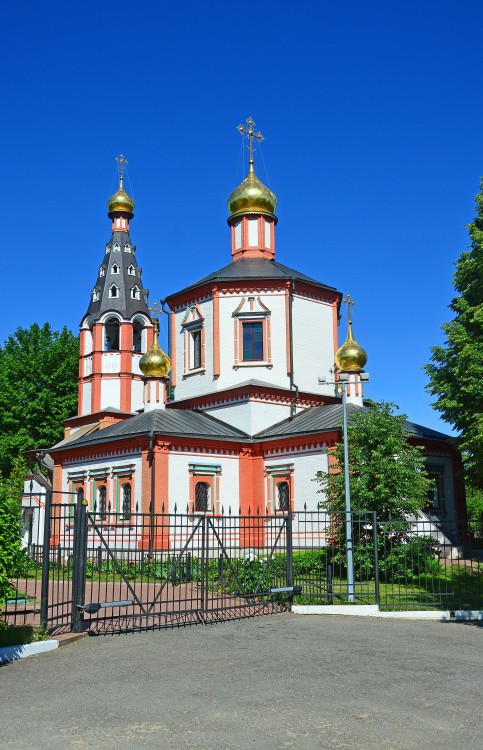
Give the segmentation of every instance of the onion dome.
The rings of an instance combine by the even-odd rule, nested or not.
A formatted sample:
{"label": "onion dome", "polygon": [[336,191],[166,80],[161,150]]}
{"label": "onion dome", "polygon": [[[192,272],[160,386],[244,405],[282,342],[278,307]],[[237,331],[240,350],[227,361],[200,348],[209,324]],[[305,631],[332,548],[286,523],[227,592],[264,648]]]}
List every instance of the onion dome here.
{"label": "onion dome", "polygon": [[352,322],[348,321],[348,332],[346,340],[336,353],[335,360],[338,367],[341,371],[348,372],[361,372],[367,362],[367,354],[363,348],[357,343],[353,337],[352,328]]}
{"label": "onion dome", "polygon": [[121,173],[119,188],[108,200],[108,216],[116,212],[122,212],[130,214],[132,217],[135,205],[133,198],[126,193],[123,187],[123,176]]}
{"label": "onion dome", "polygon": [[276,209],[277,201],[276,197],[273,192],[262,183],[257,177],[254,170],[253,161],[250,161],[249,171],[247,176],[243,181],[230,195],[228,199],[228,207],[231,217],[249,213],[255,213],[273,216]]}
{"label": "onion dome", "polygon": [[140,358],[139,365],[141,371],[146,378],[166,378],[171,368],[171,361],[168,355],[163,352],[158,343],[158,322],[156,318],[154,321],[154,339],[151,348]]}

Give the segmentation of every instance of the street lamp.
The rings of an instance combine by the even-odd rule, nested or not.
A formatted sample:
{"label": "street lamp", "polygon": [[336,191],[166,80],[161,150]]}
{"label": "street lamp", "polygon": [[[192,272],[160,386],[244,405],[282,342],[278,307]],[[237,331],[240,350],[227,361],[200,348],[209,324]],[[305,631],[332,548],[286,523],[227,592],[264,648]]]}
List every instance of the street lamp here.
{"label": "street lamp", "polygon": [[[343,431],[344,477],[345,513],[346,543],[347,588],[348,599],[349,603],[355,603],[354,569],[353,550],[353,528],[351,508],[350,483],[349,461],[348,452],[347,419],[347,388],[349,384],[350,372],[340,372],[338,381],[328,382],[325,377],[320,377],[318,382],[337,386],[342,394]],[[369,373],[363,372],[359,372],[359,377],[361,382],[369,382]]]}

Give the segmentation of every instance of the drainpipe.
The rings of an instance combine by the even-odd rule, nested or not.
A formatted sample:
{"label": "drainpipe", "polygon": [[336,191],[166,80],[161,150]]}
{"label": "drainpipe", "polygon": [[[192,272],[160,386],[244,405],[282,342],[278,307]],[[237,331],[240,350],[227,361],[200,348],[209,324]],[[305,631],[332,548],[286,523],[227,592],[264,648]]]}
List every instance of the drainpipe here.
{"label": "drainpipe", "polygon": [[290,418],[294,417],[296,413],[296,405],[297,403],[299,390],[294,381],[293,352],[293,304],[294,280],[290,279],[289,302],[289,337],[290,341],[289,345],[290,365],[290,390],[295,391],[294,398],[291,403],[290,408]]}

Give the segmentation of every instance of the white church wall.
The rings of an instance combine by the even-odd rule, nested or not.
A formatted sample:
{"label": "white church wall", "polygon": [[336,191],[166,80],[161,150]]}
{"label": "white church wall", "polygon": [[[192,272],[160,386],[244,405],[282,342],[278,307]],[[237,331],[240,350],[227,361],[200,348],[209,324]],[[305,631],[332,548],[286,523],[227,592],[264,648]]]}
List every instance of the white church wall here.
{"label": "white church wall", "polygon": [[294,369],[294,380],[300,390],[334,396],[334,386],[320,385],[318,381],[319,376],[324,376],[329,380],[333,380],[334,353],[333,328],[333,313],[331,305],[300,297],[295,296],[293,306]]}
{"label": "white church wall", "polygon": [[144,381],[140,380],[132,380],[131,387],[131,411],[136,411],[144,407]]}
{"label": "white church wall", "polygon": [[[281,387],[287,388],[289,384],[289,379],[287,375],[285,311],[285,296],[283,292],[250,295],[246,294],[232,294],[220,295],[220,376],[217,382],[217,389],[228,388],[250,379],[255,379]],[[259,297],[262,304],[270,310],[271,365],[256,362],[250,363],[239,361],[235,370],[234,344],[234,320],[233,313],[239,305],[243,298],[248,296]]]}
{"label": "white church wall", "polygon": [[91,413],[92,383],[91,382],[84,382],[82,385],[82,415],[89,414]]}
{"label": "white church wall", "polygon": [[109,379],[103,378],[101,381],[101,410],[109,407],[120,408],[120,379]]}
{"label": "white church wall", "polygon": [[172,513],[176,503],[178,512],[185,513],[190,500],[190,481],[189,464],[222,467],[219,476],[219,494],[218,501],[226,513],[230,507],[235,514],[238,509],[239,485],[238,456],[229,456],[212,453],[187,452],[183,451],[171,451],[169,455],[168,482],[168,489],[170,509]]}
{"label": "white church wall", "polygon": [[176,341],[176,355],[175,359],[176,375],[176,399],[184,399],[210,392],[215,389],[213,381],[213,302],[211,298],[198,303],[197,306],[204,320],[203,324],[204,334],[204,367],[197,371],[190,371],[186,358],[186,372],[185,368],[185,333],[182,323],[186,313],[186,308],[176,312],[175,341],[170,344],[174,347]]}
{"label": "white church wall", "polygon": [[205,412],[251,435],[253,435],[290,416],[290,406],[287,404],[282,404],[252,400],[250,401],[244,401],[227,405],[219,405],[204,409]]}
{"label": "white church wall", "polygon": [[302,511],[305,503],[307,507],[307,511],[316,511],[320,502],[324,500],[324,495],[317,492],[320,488],[319,483],[313,481],[318,471],[328,472],[328,457],[326,452],[311,453],[301,454],[293,457],[294,469],[294,487],[295,511]]}

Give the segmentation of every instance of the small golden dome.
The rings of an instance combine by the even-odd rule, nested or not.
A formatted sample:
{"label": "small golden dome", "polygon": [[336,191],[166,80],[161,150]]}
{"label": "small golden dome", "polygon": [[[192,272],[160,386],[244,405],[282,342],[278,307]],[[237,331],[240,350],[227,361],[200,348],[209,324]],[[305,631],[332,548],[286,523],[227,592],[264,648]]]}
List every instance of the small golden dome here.
{"label": "small golden dome", "polygon": [[123,187],[123,179],[121,174],[120,177],[120,182],[119,189],[108,199],[108,211],[109,215],[115,212],[123,212],[133,214],[135,205],[134,200],[125,191]]}
{"label": "small golden dome", "polygon": [[273,192],[262,183],[257,177],[254,170],[253,162],[250,162],[249,173],[245,179],[230,195],[228,199],[228,209],[232,217],[246,213],[258,213],[267,215],[273,215],[276,209],[277,203],[277,199]]}
{"label": "small golden dome", "polygon": [[144,376],[148,378],[166,378],[171,368],[171,361],[168,355],[163,352],[160,347],[158,341],[158,328],[157,321],[155,318],[154,325],[154,339],[151,348],[141,358],[139,362],[139,366]]}
{"label": "small golden dome", "polygon": [[368,357],[366,351],[354,340],[352,332],[352,324],[349,320],[347,338],[343,345],[337,350],[335,357],[336,364],[341,371],[350,372],[361,372],[367,362]]}

